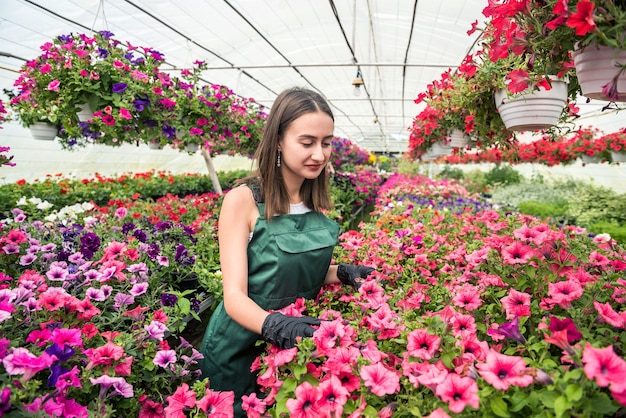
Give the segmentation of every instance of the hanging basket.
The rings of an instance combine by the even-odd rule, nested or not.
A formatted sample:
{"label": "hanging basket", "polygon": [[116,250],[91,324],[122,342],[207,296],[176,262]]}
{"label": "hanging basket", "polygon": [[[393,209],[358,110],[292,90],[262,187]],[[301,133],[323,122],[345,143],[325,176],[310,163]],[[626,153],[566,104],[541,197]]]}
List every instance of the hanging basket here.
{"label": "hanging basket", "polygon": [[163,147],[160,143],[156,142],[151,142],[147,144],[150,149],[159,150],[163,149]]}
{"label": "hanging basket", "polygon": [[611,161],[614,162],[618,162],[623,163],[621,162],[626,162],[626,153],[624,152],[619,152],[611,151]]}
{"label": "hanging basket", "polygon": [[520,95],[519,97],[507,97],[507,89],[500,89],[494,94],[496,106],[506,128],[512,131],[533,131],[547,129],[557,124],[565,106],[567,98],[567,83],[561,80],[555,78],[551,78],[552,89],[548,90],[541,88],[530,93]]}
{"label": "hanging basket", "polygon": [[462,131],[458,129],[454,129],[449,133],[448,137],[449,141],[447,145],[453,148],[464,148],[468,146],[470,137]]}
{"label": "hanging basket", "polygon": [[187,145],[186,143],[184,148],[186,152],[195,152],[198,150],[199,146],[197,143],[188,143]]}
{"label": "hanging basket", "polygon": [[441,142],[435,142],[421,157],[421,161],[432,161],[440,157],[448,155],[452,152],[453,148],[449,144],[445,144]]}
{"label": "hanging basket", "polygon": [[[626,64],[626,50],[620,50],[604,46],[595,46],[591,45],[581,50],[576,49],[573,54],[576,73],[581,89],[583,96],[593,99],[608,101],[613,101],[602,92],[602,86],[607,84],[618,74],[619,70],[618,63],[623,65]],[[618,78],[617,85],[618,97],[617,101],[622,102],[626,102],[626,73],[622,73]]]}
{"label": "hanging basket", "polygon": [[29,128],[31,132],[33,138],[37,140],[44,140],[49,141],[54,140],[58,132],[58,128],[56,126],[48,124],[47,122],[37,122],[32,125]]}
{"label": "hanging basket", "polygon": [[600,163],[601,161],[601,157],[597,155],[593,155],[583,154],[581,156],[581,160],[586,164],[593,164]]}
{"label": "hanging basket", "polygon": [[90,109],[89,104],[85,103],[85,104],[78,105],[81,110],[77,113],[77,117],[80,122],[86,122],[93,118],[93,113]]}

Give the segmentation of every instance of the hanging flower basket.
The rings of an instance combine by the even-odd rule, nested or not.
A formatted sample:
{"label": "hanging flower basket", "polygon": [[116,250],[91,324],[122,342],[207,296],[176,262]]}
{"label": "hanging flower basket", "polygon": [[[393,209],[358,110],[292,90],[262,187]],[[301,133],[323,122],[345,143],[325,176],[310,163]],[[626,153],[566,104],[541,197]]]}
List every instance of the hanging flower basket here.
{"label": "hanging flower basket", "polygon": [[611,161],[614,162],[618,162],[623,163],[621,162],[626,162],[626,153],[622,152],[618,152],[612,151],[611,154]]}
{"label": "hanging flower basket", "polygon": [[449,145],[441,142],[435,142],[421,157],[421,161],[432,161],[440,157],[448,155],[451,153],[453,148]]}
{"label": "hanging flower basket", "polygon": [[581,156],[581,160],[586,164],[593,164],[600,163],[601,161],[601,157],[597,155],[593,155],[583,154]]}
{"label": "hanging flower basket", "polygon": [[150,149],[159,150],[163,149],[163,147],[160,143],[156,142],[151,142],[147,144]]}
{"label": "hanging flower basket", "polygon": [[54,140],[58,133],[58,127],[57,127],[46,122],[37,122],[32,124],[29,128],[34,139],[40,140],[44,140],[49,141]]}
{"label": "hanging flower basket", "polygon": [[468,146],[470,140],[469,136],[462,131],[458,129],[453,129],[448,136],[449,141],[447,145],[453,148],[464,148]]}
{"label": "hanging flower basket", "polygon": [[93,118],[93,114],[94,114],[91,110],[89,106],[89,104],[85,103],[86,104],[79,105],[80,110],[77,114],[77,117],[80,122],[86,122]]}
{"label": "hanging flower basket", "polygon": [[519,96],[509,97],[506,89],[500,89],[494,94],[496,106],[506,128],[512,131],[534,131],[547,129],[556,125],[559,121],[567,100],[567,83],[561,80],[556,79],[552,79],[551,83],[552,87],[549,91],[539,86],[539,89],[529,93],[523,93]]}
{"label": "hanging flower basket", "polygon": [[[626,65],[626,50],[621,50],[604,46],[596,46],[590,45],[583,49],[576,49],[573,54],[576,73],[582,92],[583,96],[593,99],[608,101],[613,101],[626,102],[626,72],[620,72],[619,64]],[[617,100],[609,98],[603,91],[603,87],[613,80],[619,74],[616,85],[617,91]]]}
{"label": "hanging flower basket", "polygon": [[184,146],[186,152],[195,152],[198,150],[199,146],[197,143],[188,143]]}

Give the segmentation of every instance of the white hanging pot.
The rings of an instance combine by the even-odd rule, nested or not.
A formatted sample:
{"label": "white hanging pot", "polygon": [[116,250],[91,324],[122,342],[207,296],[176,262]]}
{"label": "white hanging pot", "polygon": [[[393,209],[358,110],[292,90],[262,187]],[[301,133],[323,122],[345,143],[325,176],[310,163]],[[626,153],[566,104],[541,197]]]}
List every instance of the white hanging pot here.
{"label": "white hanging pot", "polygon": [[89,105],[87,103],[79,105],[80,110],[77,114],[78,120],[81,122],[86,122],[93,118],[93,113],[90,109]]}
{"label": "white hanging pot", "polygon": [[54,140],[58,132],[58,128],[56,126],[48,124],[47,122],[37,122],[32,125],[29,128],[31,132],[33,138],[37,140],[45,140],[47,141]]}
{"label": "white hanging pot", "polygon": [[151,142],[147,144],[150,149],[158,150],[163,149],[163,146],[159,145],[161,144],[157,142]]}
{"label": "white hanging pot", "polygon": [[626,162],[626,152],[619,152],[611,151],[611,161],[614,162]]}
{"label": "white hanging pot", "polygon": [[185,151],[190,152],[195,152],[198,150],[199,146],[197,143],[189,143],[185,144]]}
{"label": "white hanging pot", "polygon": [[421,161],[432,161],[440,157],[448,155],[452,152],[453,148],[449,145],[441,142],[435,142],[421,157]]}
{"label": "white hanging pot", "polygon": [[506,89],[497,90],[494,96],[496,106],[506,128],[513,131],[533,131],[547,129],[557,124],[567,101],[567,83],[555,77],[551,77],[551,83],[552,87],[549,91],[540,87],[536,90],[518,95],[509,97]]}
{"label": "white hanging pot", "polygon": [[[575,49],[573,53],[576,75],[581,87],[582,95],[589,98],[606,101],[611,101],[608,96],[602,93],[602,87],[614,79],[620,70],[618,63],[622,65],[626,64],[626,51],[599,45],[590,45],[582,49]],[[626,102],[626,72],[623,72],[618,78],[617,85],[618,97],[617,102]]]}
{"label": "white hanging pot", "polygon": [[462,131],[458,129],[454,129],[449,133],[448,137],[449,141],[447,145],[453,148],[466,148],[469,143],[469,136]]}

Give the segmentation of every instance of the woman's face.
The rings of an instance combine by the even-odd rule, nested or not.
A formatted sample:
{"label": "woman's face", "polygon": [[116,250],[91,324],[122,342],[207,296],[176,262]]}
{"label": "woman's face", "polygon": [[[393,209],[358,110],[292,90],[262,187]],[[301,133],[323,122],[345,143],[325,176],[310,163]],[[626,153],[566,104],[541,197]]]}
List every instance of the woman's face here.
{"label": "woman's face", "polygon": [[331,153],[331,143],[334,131],[334,123],[332,118],[324,112],[319,111],[304,114],[293,121],[285,132],[279,143],[279,148],[281,152],[281,169],[285,179],[291,178],[304,179],[316,179],[325,168]]}

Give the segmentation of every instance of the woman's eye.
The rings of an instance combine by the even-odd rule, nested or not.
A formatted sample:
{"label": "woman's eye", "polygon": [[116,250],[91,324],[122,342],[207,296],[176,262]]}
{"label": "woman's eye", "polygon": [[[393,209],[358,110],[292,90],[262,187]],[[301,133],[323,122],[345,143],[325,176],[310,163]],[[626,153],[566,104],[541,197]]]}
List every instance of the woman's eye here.
{"label": "woman's eye", "polygon": [[329,147],[332,146],[332,143],[323,143],[322,145],[325,147]]}

